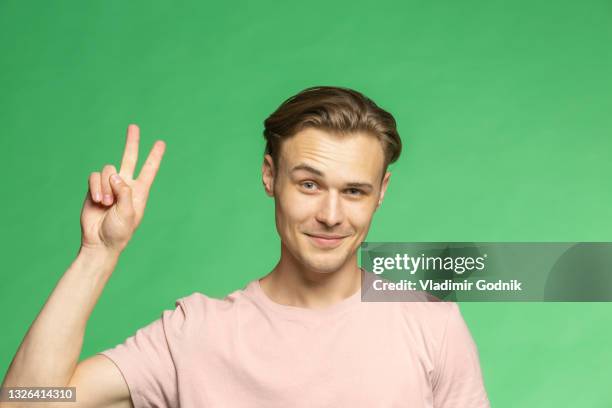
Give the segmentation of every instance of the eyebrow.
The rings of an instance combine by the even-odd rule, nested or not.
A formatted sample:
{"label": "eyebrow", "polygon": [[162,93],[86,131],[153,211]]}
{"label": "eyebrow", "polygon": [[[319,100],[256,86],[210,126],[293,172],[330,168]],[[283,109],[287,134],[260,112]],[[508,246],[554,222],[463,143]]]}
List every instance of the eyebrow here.
{"label": "eyebrow", "polygon": [[[322,171],[315,168],[309,165],[304,163],[300,163],[292,168],[290,171],[291,174],[298,171],[302,170],[311,173],[320,177],[324,177],[324,173]],[[369,183],[365,182],[350,182],[346,184],[349,188],[362,188],[366,189],[373,190],[373,186]]]}

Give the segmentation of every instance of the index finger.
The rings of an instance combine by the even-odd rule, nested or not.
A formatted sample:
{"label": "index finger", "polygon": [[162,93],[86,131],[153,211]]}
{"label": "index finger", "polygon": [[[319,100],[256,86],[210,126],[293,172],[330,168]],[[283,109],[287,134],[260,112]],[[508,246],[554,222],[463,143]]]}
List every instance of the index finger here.
{"label": "index finger", "polygon": [[119,174],[128,179],[133,179],[133,176],[138,158],[139,133],[139,127],[134,124],[130,124],[127,130],[126,141],[123,155],[120,167]]}
{"label": "index finger", "polygon": [[160,165],[166,147],[165,142],[161,140],[157,140],[151,150],[142,168],[138,177],[137,181],[142,183],[145,187],[145,191],[148,191],[156,175]]}

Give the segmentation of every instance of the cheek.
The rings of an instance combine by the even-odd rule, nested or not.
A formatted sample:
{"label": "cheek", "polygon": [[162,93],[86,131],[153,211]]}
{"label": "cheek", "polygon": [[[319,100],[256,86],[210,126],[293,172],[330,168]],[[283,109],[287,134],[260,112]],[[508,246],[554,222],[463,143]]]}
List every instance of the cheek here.
{"label": "cheek", "polygon": [[277,196],[277,212],[285,225],[298,224],[306,222],[313,217],[313,203],[303,197],[305,196],[296,191],[284,190]]}
{"label": "cheek", "polygon": [[355,229],[362,230],[368,228],[372,219],[374,212],[375,206],[370,203],[358,203],[351,208],[350,217],[351,223]]}

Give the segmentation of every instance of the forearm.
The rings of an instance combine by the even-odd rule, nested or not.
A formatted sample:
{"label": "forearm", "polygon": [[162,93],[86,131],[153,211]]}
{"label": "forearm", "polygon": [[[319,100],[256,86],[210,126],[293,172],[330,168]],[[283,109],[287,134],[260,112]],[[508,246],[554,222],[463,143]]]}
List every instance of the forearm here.
{"label": "forearm", "polygon": [[81,350],[87,321],[108,279],[115,268],[119,255],[114,253],[84,249],[82,248],[76,258],[60,279],[25,336],[10,366],[3,383],[3,387],[20,386],[63,386],[67,385],[75,370]]}

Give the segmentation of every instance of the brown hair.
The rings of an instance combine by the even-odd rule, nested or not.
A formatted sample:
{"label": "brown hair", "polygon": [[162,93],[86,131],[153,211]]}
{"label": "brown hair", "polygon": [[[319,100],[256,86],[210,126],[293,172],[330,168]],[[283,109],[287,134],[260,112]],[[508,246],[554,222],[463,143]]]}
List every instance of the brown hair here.
{"label": "brown hair", "polygon": [[263,134],[266,141],[265,154],[271,154],[276,168],[278,163],[280,148],[283,140],[289,138],[305,128],[310,127],[341,134],[346,134],[354,132],[364,132],[376,136],[382,144],[385,157],[384,169],[399,158],[402,147],[401,140],[396,128],[396,121],[392,115],[379,107],[370,99],[358,91],[343,87],[323,86],[313,86],[305,89],[284,101],[264,122],[264,130]]}

